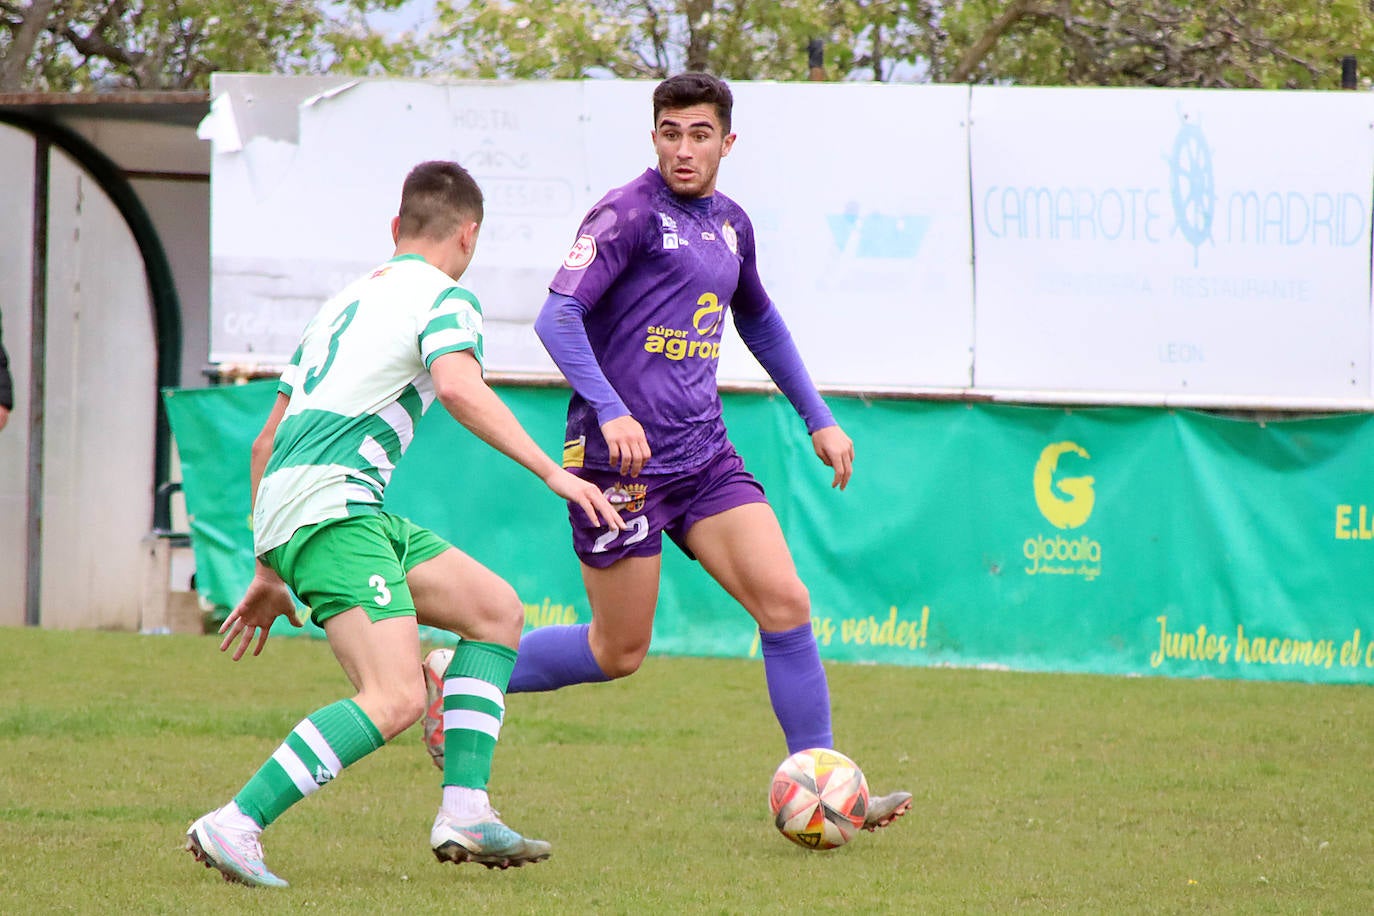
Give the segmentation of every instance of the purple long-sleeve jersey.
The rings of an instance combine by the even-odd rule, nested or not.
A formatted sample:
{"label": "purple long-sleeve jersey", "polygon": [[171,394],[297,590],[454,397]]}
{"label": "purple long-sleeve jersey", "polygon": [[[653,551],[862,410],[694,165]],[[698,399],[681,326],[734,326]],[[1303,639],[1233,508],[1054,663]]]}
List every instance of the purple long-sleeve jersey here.
{"label": "purple long-sleeve jersey", "polygon": [[[655,473],[680,472],[698,467],[727,444],[716,375],[726,310],[749,316],[772,308],[757,272],[752,226],[742,208],[720,192],[702,200],[684,200],[671,193],[658,172],[651,168],[635,180],[608,193],[584,218],[577,241],[548,288],[576,299],[586,307],[585,327],[592,350],[605,376],[644,430],[654,456],[646,470]],[[584,439],[586,467],[607,467],[608,453],[594,408],[575,390],[568,409],[567,440]]]}

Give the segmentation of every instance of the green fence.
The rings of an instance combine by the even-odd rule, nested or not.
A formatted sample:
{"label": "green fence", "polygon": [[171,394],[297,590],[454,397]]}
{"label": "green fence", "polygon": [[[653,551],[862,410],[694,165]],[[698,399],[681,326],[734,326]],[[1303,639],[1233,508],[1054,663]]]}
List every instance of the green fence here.
{"label": "green fence", "polygon": [[[844,493],[829,488],[830,472],[815,459],[800,422],[782,398],[756,395],[726,395],[726,421],[749,467],[764,482],[812,596],[814,621],[823,657],[834,661],[1356,683],[1374,682],[1374,508],[1374,419],[1366,415],[1261,423],[1152,408],[1067,409],[919,401],[830,399],[837,418],[857,443],[856,477]],[[389,508],[432,528],[512,582],[526,604],[528,626],[590,619],[563,507],[532,475],[483,445],[437,408],[428,413],[387,494]],[[252,574],[247,452],[274,398],[274,383],[165,392],[180,456],[201,594],[220,605],[235,604]],[[666,541],[665,569],[652,649],[665,654],[747,656],[758,652],[754,625],[718,586]],[[500,394],[553,455],[561,444],[566,391],[502,387]]]}

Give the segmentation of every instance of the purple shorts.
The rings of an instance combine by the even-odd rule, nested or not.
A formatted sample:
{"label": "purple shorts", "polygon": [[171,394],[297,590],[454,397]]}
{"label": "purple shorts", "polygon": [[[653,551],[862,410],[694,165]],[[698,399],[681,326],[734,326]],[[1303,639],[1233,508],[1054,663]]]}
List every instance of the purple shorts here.
{"label": "purple shorts", "polygon": [[602,569],[627,556],[655,556],[662,552],[662,535],[664,531],[689,558],[695,559],[685,544],[686,533],[697,521],[745,504],[767,502],[762,485],[748,472],[734,447],[728,446],[700,468],[680,474],[643,474],[632,479],[616,472],[574,467],[569,472],[600,487],[628,525],[623,532],[604,526],[593,526],[580,507],[569,506],[575,553],[586,565]]}

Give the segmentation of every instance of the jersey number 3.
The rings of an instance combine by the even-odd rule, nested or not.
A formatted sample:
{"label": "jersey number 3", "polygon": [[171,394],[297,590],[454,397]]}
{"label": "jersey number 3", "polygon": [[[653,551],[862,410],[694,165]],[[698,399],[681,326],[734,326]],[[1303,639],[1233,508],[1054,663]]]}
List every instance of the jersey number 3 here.
{"label": "jersey number 3", "polygon": [[307,373],[302,387],[306,394],[310,394],[318,385],[330,370],[337,355],[340,338],[353,319],[359,306],[359,302],[355,301],[341,311],[332,324],[333,332],[330,338],[326,357],[322,365],[310,369]]}

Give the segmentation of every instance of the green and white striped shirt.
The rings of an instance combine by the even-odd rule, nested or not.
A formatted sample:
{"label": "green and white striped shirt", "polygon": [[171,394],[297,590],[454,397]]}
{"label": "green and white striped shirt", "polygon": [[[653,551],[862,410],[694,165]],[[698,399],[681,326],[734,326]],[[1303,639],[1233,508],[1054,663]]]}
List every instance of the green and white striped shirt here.
{"label": "green and white striped shirt", "polygon": [[428,366],[441,354],[468,349],[482,360],[482,313],[475,296],[417,255],[404,255],[392,259],[327,301],[307,326],[290,364],[282,375],[278,390],[291,399],[274,438],[273,451],[257,493],[253,513],[255,551],[258,556],[288,541],[297,529],[326,520],[379,511],[392,471],[413,438],[414,428],[435,397]]}

